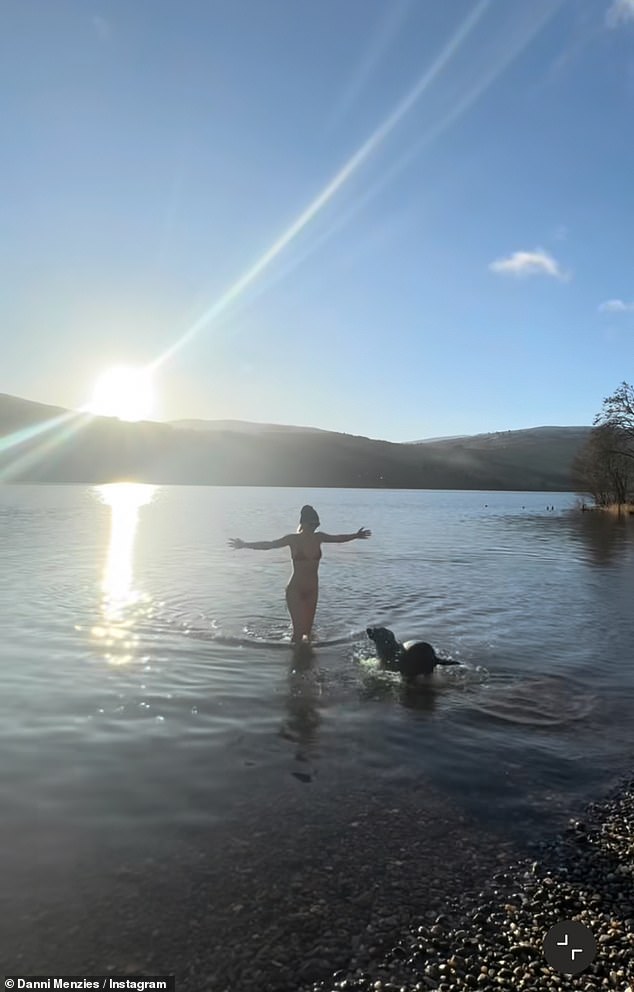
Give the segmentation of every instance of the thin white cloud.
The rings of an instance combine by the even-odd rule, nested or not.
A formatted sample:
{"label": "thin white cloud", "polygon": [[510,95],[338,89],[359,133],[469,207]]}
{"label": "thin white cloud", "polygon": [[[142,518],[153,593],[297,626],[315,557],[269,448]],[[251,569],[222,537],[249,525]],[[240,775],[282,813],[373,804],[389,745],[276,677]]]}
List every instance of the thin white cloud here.
{"label": "thin white cloud", "polygon": [[599,304],[598,311],[602,313],[634,313],[634,301],[626,302],[620,299],[611,299]]}
{"label": "thin white cloud", "polygon": [[346,91],[342,96],[331,122],[339,122],[343,117],[347,116],[366,88],[389,50],[393,45],[412,11],[413,0],[395,0],[384,8],[380,22],[377,26],[371,42]]}
{"label": "thin white cloud", "polygon": [[590,4],[585,5],[581,4],[571,10],[572,20],[569,29],[566,33],[564,46],[540,77],[537,88],[550,85],[560,80],[577,65],[584,58],[591,47],[604,32],[604,25],[602,20],[596,17],[596,13]]}
{"label": "thin white cloud", "polygon": [[94,30],[98,37],[104,42],[109,41],[112,35],[112,28],[110,23],[103,17],[99,15],[95,15],[90,19]]}
{"label": "thin white cloud", "polygon": [[[440,54],[412,89],[299,216],[269,248],[171,345],[150,364],[152,369],[159,368],[218,319],[228,307],[237,305],[242,293],[258,279],[312,221],[383,142],[429,87],[479,23],[492,5],[492,0],[480,0]],[[509,35],[499,45],[500,38],[487,33],[492,43],[478,49],[486,55],[483,72],[476,71],[483,66],[470,68],[468,84],[462,97],[389,170],[345,211],[341,211],[335,225],[318,237],[304,254],[294,258],[290,266],[260,290],[265,291],[294,269],[337,232],[403,170],[415,156],[463,116],[527,47],[564,4],[566,0],[533,0],[530,4],[518,5],[521,16],[513,9]]]}
{"label": "thin white cloud", "polygon": [[536,275],[544,275],[565,281],[570,277],[561,267],[558,261],[543,249],[538,248],[533,251],[517,251],[506,257],[495,260],[489,265],[489,269],[496,274],[509,275],[517,277],[526,277]]}
{"label": "thin white cloud", "polygon": [[609,28],[617,28],[619,25],[630,22],[634,22],[634,0],[614,0],[606,14],[606,23]]}

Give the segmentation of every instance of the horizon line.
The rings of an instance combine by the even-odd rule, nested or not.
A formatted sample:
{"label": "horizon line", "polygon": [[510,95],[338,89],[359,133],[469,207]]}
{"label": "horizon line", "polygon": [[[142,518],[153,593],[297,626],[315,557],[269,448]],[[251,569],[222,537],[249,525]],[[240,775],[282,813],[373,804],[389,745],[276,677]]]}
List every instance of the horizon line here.
{"label": "horizon line", "polygon": [[[452,440],[528,431],[555,429],[577,429],[592,428],[593,424],[543,424],[519,428],[507,428],[469,433],[457,433],[397,441],[389,441],[385,438],[371,438],[370,435],[353,433],[349,431],[298,424],[281,423],[269,421],[256,421],[231,417],[206,418],[202,417],[183,417],[167,420],[154,419],[128,420],[115,416],[91,415],[91,419],[99,420],[118,421],[125,424],[154,424],[179,429],[176,425],[188,422],[213,425],[220,423],[228,423],[245,426],[278,428],[334,434],[339,434],[376,440],[381,440],[397,444],[413,444]],[[57,404],[33,400],[10,393],[0,392],[0,399],[5,398],[30,405],[48,407],[58,413],[85,415],[85,410],[62,406]]]}

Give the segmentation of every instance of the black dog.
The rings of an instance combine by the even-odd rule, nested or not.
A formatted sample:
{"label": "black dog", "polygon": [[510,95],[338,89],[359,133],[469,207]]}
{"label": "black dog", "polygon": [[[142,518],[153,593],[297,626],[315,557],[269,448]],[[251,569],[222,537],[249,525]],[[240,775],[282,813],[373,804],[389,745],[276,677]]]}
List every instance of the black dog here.
{"label": "black dog", "polygon": [[439,658],[430,644],[426,642],[409,641],[404,644],[399,643],[392,631],[383,627],[368,627],[366,632],[369,638],[374,642],[381,667],[389,671],[400,673],[408,681],[413,681],[418,676],[431,676],[436,665],[456,665],[460,663],[453,660]]}

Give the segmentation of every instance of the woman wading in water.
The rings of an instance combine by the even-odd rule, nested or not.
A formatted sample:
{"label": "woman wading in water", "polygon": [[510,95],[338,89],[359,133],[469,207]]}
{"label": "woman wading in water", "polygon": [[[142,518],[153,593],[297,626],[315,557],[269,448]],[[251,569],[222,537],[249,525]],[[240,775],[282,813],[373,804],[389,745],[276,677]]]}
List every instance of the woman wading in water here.
{"label": "woman wading in water", "polygon": [[292,643],[301,642],[303,638],[310,639],[318,598],[318,570],[321,557],[321,543],[343,543],[358,539],[366,539],[371,536],[371,532],[363,527],[353,534],[330,535],[316,530],[321,525],[317,513],[311,505],[304,505],[301,510],[298,531],[273,541],[245,542],[238,538],[231,539],[228,544],[235,549],[266,550],[289,547],[293,563],[293,572],[286,588],[286,600],[293,626]]}

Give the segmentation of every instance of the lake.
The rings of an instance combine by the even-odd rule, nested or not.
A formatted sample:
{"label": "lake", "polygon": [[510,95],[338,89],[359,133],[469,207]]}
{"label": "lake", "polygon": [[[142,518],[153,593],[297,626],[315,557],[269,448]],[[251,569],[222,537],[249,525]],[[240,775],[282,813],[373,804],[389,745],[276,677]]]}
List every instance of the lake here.
{"label": "lake", "polygon": [[[38,865],[39,881],[82,854],[85,864],[116,848],[135,855],[209,830],[218,838],[234,835],[240,823],[328,821],[336,806],[362,788],[380,803],[427,791],[468,819],[518,844],[552,829],[587,800],[602,794],[631,767],[634,756],[634,530],[631,520],[616,521],[576,510],[573,494],[111,486],[7,486],[0,488],[0,607],[3,615],[0,798],[3,812],[4,856],[18,884]],[[300,504],[315,505],[325,530],[335,533],[370,527],[372,539],[324,547],[313,653],[294,659],[283,591],[290,571],[288,549],[265,552],[229,550],[228,537],[265,541],[295,530]],[[369,623],[390,626],[401,640],[423,638],[461,665],[436,672],[432,688],[406,689],[397,677],[379,671],[364,629]]]}

